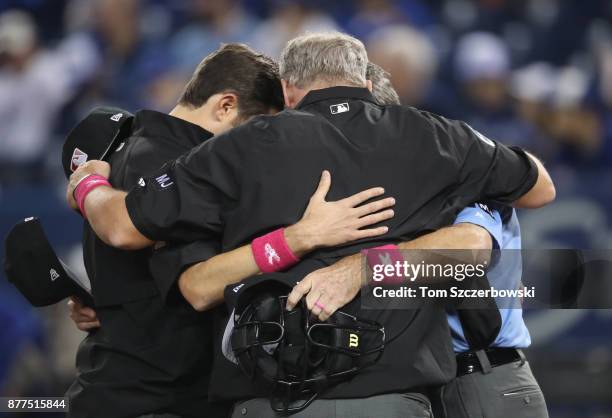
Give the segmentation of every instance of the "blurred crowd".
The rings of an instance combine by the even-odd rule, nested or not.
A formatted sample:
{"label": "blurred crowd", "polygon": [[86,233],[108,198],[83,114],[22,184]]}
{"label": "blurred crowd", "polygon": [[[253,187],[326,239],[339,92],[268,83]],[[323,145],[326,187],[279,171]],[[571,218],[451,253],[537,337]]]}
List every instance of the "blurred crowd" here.
{"label": "blurred crowd", "polygon": [[327,2],[314,0],[1,0],[0,6],[0,178],[3,185],[55,179],[59,172],[58,146],[69,127],[96,104],[112,104],[132,110],[143,108],[170,111],[185,82],[201,58],[224,42],[243,42],[276,58],[287,40],[301,32],[340,29],[360,37],[368,46],[370,58],[388,71],[403,103],[464,120],[490,137],[529,148],[550,164],[559,163],[579,168],[602,166],[612,161],[612,4],[609,0],[368,0]]}

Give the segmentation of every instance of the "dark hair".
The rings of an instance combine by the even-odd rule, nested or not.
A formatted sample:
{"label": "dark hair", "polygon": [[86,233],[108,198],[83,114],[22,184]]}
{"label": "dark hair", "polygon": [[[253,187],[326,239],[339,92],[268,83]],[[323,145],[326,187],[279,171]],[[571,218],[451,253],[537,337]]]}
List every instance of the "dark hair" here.
{"label": "dark hair", "polygon": [[186,86],[178,104],[196,108],[202,106],[212,95],[224,92],[232,92],[238,96],[238,113],[242,120],[260,114],[268,113],[271,108],[282,110],[284,106],[284,102],[277,64],[270,58],[262,54],[257,53],[244,44],[234,43],[220,45],[221,47],[204,58],[197,68]]}

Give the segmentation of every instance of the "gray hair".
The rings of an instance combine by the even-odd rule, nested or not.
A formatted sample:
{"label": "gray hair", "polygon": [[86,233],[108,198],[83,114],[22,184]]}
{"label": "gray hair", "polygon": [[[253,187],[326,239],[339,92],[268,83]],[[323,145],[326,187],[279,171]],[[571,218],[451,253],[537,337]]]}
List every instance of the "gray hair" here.
{"label": "gray hair", "polygon": [[363,87],[366,82],[366,68],[368,61],[367,52],[362,42],[349,35],[337,32],[315,33],[299,36],[289,41],[281,54],[279,62],[280,77],[298,88],[304,88],[317,81]]}
{"label": "gray hair", "polygon": [[367,65],[367,71],[366,78],[372,82],[372,94],[377,103],[381,105],[400,105],[400,99],[390,80],[390,74],[381,67],[376,64],[369,62]]}

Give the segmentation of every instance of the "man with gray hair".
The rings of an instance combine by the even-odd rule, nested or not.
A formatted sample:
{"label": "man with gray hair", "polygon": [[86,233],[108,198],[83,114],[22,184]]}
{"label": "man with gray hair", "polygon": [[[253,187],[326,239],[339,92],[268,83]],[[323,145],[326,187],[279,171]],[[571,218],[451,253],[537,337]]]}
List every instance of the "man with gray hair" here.
{"label": "man with gray hair", "polygon": [[[286,95],[287,104],[290,108],[296,106],[291,102],[292,94],[297,92],[292,89],[305,90],[312,90],[334,86],[348,85],[366,87],[366,74],[368,59],[365,48],[359,40],[350,36],[338,33],[332,34],[324,34],[317,33],[301,36],[289,41],[282,53],[279,62],[279,70]],[[368,87],[371,89],[371,82]]]}
{"label": "man with gray hair", "polygon": [[400,99],[390,80],[390,74],[377,64],[370,62],[367,64],[366,78],[372,82],[372,94],[377,103],[381,105],[400,105]]}
{"label": "man with gray hair", "polygon": [[[460,209],[477,200],[490,199],[520,207],[541,207],[554,199],[555,187],[541,163],[524,151],[493,142],[464,124],[404,106],[380,106],[370,93],[371,82],[366,79],[368,56],[361,41],[341,33],[303,35],[289,42],[281,57],[280,67],[285,103],[289,109],[274,116],[261,116],[207,142],[159,170],[154,176],[142,180],[128,193],[89,182],[86,189],[80,188],[75,201],[73,190],[90,175],[109,175],[103,162],[88,162],[73,174],[67,194],[71,206],[84,208],[94,231],[115,245],[132,249],[146,247],[157,241],[181,242],[212,239],[221,251],[229,251],[276,227],[293,223],[300,217],[312,192],[312,183],[325,168],[331,170],[335,181],[328,198],[348,195],[373,184],[383,184],[387,193],[396,197],[396,217],[388,221],[389,231],[383,238],[361,240],[352,245],[318,251],[285,273],[275,273],[275,278],[294,285],[312,271],[366,248],[408,240],[450,224]],[[347,380],[317,392],[319,398],[296,416],[388,417],[429,415],[428,391],[449,381],[456,373],[445,310],[425,301],[419,310],[387,311],[361,309],[359,300],[341,300],[346,292],[340,283],[336,292],[322,293],[319,288],[299,288],[311,313],[323,319],[340,305],[350,314],[382,323],[390,338],[379,361]],[[269,396],[269,388],[245,377],[234,363],[219,354],[215,362],[210,390],[211,399],[239,400],[252,399],[236,406],[235,416],[276,416],[259,398]],[[285,257],[281,237],[265,245],[279,260]],[[240,294],[242,286],[231,286],[230,292]],[[264,285],[269,276],[263,273],[259,278]],[[254,251],[254,260],[261,263],[262,257]],[[221,323],[227,322],[228,316],[222,314]]]}
{"label": "man with gray hair", "polygon": [[[517,303],[510,309],[504,308],[500,309],[501,324],[498,332],[486,347],[472,347],[469,331],[472,326],[478,327],[481,316],[492,314],[494,310],[460,314],[454,309],[448,309],[448,319],[458,366],[457,377],[440,389],[440,398],[431,400],[434,415],[438,418],[467,418],[476,416],[517,417],[548,417],[544,395],[522,350],[531,344],[531,337],[523,319],[523,311]],[[521,238],[519,222],[516,212],[513,208],[492,203],[475,203],[461,211],[452,225],[423,235],[413,240],[400,243],[398,247],[403,250],[414,250],[427,260],[431,255],[423,251],[448,249],[464,251],[469,250],[477,251],[480,260],[488,260],[487,279],[492,287],[518,288],[521,277],[520,254],[513,250],[520,248]],[[349,300],[359,292],[362,280],[362,261],[359,255],[346,257],[328,267],[314,271],[302,279],[289,296],[291,303],[300,297],[302,287],[308,289],[324,284],[341,282],[349,292],[345,300]],[[400,101],[387,72],[375,64],[368,63],[367,77],[372,83],[372,94],[380,105],[398,105]],[[529,387],[529,391],[521,392],[511,388]],[[522,397],[523,402],[515,402],[516,397]],[[329,292],[323,289],[322,293],[332,293],[334,289]],[[494,249],[502,250],[492,255]],[[330,311],[337,307],[332,305]]]}

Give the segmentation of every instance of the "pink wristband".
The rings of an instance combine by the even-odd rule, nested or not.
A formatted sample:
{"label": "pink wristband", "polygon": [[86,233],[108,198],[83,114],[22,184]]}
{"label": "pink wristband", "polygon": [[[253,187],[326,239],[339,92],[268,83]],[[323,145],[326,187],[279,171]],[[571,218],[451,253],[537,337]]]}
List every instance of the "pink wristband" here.
{"label": "pink wristband", "polygon": [[283,270],[299,262],[299,258],[295,256],[289,247],[285,239],[283,227],[272,232],[257,238],[252,241],[251,248],[256,262],[259,267],[261,272],[265,273],[269,273]]}
{"label": "pink wristband", "polygon": [[87,176],[80,181],[73,192],[75,200],[83,217],[87,219],[85,211],[85,200],[88,194],[94,189],[100,186],[111,186],[107,179],[100,175],[93,174]]}
{"label": "pink wristband", "polygon": [[[372,271],[378,265],[395,265],[397,261],[403,263],[404,259],[398,246],[393,244],[390,244],[363,250],[361,251],[366,257],[367,262]],[[395,275],[386,275],[384,279],[384,283],[389,284],[399,283],[403,281],[403,278]]]}

